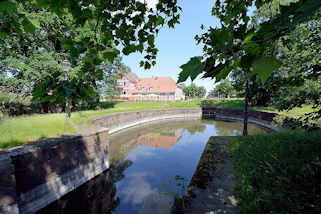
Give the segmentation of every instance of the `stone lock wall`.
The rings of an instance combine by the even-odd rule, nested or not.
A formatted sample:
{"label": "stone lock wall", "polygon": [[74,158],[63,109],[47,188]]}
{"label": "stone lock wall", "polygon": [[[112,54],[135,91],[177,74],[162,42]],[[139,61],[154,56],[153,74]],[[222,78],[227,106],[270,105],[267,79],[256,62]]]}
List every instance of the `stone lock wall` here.
{"label": "stone lock wall", "polygon": [[19,212],[18,208],[16,190],[16,182],[14,172],[14,167],[11,159],[9,153],[0,151],[0,213],[2,214],[17,213]]}
{"label": "stone lock wall", "polygon": [[[212,119],[226,121],[243,121],[244,112],[245,111],[241,110],[221,109],[209,107],[211,108],[202,108],[202,119]],[[268,112],[256,111],[251,110],[249,111],[248,112],[248,122],[251,123],[256,124],[264,128],[266,128],[270,130],[279,131],[281,127],[273,126],[272,122],[274,117],[278,115],[277,114]]]}
{"label": "stone lock wall", "polygon": [[0,154],[0,170],[1,174],[0,179],[0,213],[18,213],[23,214],[34,213],[54,201],[101,173],[109,168],[109,162],[108,153],[109,149],[108,136],[108,130],[86,136],[67,136],[55,139],[43,140],[8,151],[4,154]]}

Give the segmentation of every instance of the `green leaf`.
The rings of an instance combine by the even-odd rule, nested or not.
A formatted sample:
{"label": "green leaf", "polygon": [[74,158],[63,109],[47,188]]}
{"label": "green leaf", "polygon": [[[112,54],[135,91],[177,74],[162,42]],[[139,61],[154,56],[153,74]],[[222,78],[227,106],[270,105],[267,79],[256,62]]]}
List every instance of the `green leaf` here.
{"label": "green leaf", "polygon": [[4,39],[7,35],[5,32],[0,32],[0,39]]}
{"label": "green leaf", "polygon": [[116,49],[108,49],[110,50],[106,50],[103,54],[103,57],[108,60],[108,61],[113,62],[115,58],[119,55],[120,51]]}
{"label": "green leaf", "polygon": [[183,70],[179,73],[179,75],[177,83],[185,82],[189,76],[190,73],[189,70],[185,70],[187,69]]}
{"label": "green leaf", "polygon": [[36,28],[35,27],[27,18],[24,18],[24,20],[22,22],[23,27],[25,31],[25,32],[30,33],[34,33]]}
{"label": "green leaf", "polygon": [[164,18],[160,16],[158,16],[157,23],[159,25],[163,25],[165,22]]}
{"label": "green leaf", "polygon": [[277,59],[275,57],[269,56],[264,56],[262,57],[257,59],[253,61],[252,66],[252,72],[250,73],[258,75],[262,82],[264,84],[269,77],[272,73],[272,72],[276,70],[281,66],[281,62]]}
{"label": "green leaf", "polygon": [[198,75],[203,72],[204,68],[204,63],[201,62],[201,57],[197,56],[198,57],[192,57],[189,62],[188,62],[180,67],[182,70],[179,75],[178,83],[186,81],[188,77],[190,77],[192,81],[197,78]]}
{"label": "green leaf", "polygon": [[5,12],[9,14],[12,14],[16,12],[16,4],[10,1],[1,1],[0,4],[0,12]]}
{"label": "green leaf", "polygon": [[68,39],[61,39],[61,41],[63,45],[64,49],[69,50],[73,49],[74,48],[73,44],[74,45],[73,41]]}
{"label": "green leaf", "polygon": [[225,66],[216,76],[215,74],[215,82],[219,82],[220,80],[225,79],[233,68],[234,67],[229,66]]}
{"label": "green leaf", "polygon": [[252,39],[255,34],[253,33],[255,32],[252,32],[248,34],[243,41],[243,43],[245,43]]}
{"label": "green leaf", "polygon": [[48,1],[46,0],[36,0],[37,3],[39,7],[45,7],[48,3]]}
{"label": "green leaf", "polygon": [[40,102],[44,103],[45,102],[55,101],[55,96],[49,95],[50,96],[46,96],[42,98],[41,98]]}
{"label": "green leaf", "polygon": [[218,50],[224,49],[229,38],[229,31],[227,29],[223,28],[221,29],[211,29],[209,36],[214,47]]}

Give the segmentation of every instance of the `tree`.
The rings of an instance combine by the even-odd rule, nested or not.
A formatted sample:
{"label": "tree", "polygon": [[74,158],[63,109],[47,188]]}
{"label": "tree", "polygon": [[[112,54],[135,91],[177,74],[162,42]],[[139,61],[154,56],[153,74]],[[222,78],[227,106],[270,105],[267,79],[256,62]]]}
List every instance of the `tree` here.
{"label": "tree", "polygon": [[0,45],[3,51],[2,57],[19,53],[25,57],[31,57],[33,52],[41,49],[52,50],[60,56],[59,63],[66,59],[71,62],[71,74],[66,80],[62,80],[63,73],[59,71],[44,79],[34,90],[34,99],[43,102],[61,103],[71,100],[75,104],[93,97],[98,101],[97,90],[97,81],[102,81],[104,72],[101,68],[101,64],[113,61],[121,52],[126,55],[136,52],[144,53],[145,59],[139,64],[147,69],[156,64],[156,56],[158,51],[155,45],[155,37],[165,24],[172,28],[178,22],[180,8],[177,4],[177,0],[160,0],[154,8],[148,8],[147,4],[136,0],[102,1],[98,0],[80,1],[67,0],[63,1],[33,0],[1,0],[0,5]]}
{"label": "tree", "polygon": [[208,97],[222,97],[227,98],[235,95],[236,93],[231,83],[228,79],[223,79],[225,80],[219,81],[221,82],[217,84],[213,90],[209,92]]}
{"label": "tree", "polygon": [[191,98],[203,98],[206,94],[206,89],[202,86],[198,86],[193,83],[189,86],[183,86],[183,88],[182,88],[184,93],[186,97]]}
{"label": "tree", "polygon": [[[239,70],[248,76],[257,75],[262,82],[266,81],[273,71],[278,69],[280,64],[275,55],[275,41],[284,36],[289,34],[297,25],[307,21],[321,7],[321,1],[303,0],[293,2],[285,1],[278,2],[280,10],[275,16],[261,22],[257,26],[253,26],[250,22],[251,18],[248,12],[250,8],[256,7],[258,9],[272,1],[264,0],[233,1],[225,0],[217,0],[212,10],[212,15],[216,16],[220,21],[220,26],[215,28],[210,27],[207,32],[195,37],[198,43],[204,43],[204,52],[203,56],[192,57],[189,62],[181,66],[182,70],[179,76],[178,82],[184,82],[189,76],[193,81],[199,74],[204,73],[203,77],[208,78],[215,78],[217,82],[227,77],[229,73],[235,70]],[[249,94],[249,81],[246,79],[245,86],[244,126],[243,135],[247,135],[248,106]],[[204,25],[200,27],[204,30]]]}
{"label": "tree", "polygon": [[[321,61],[320,55],[321,47],[319,37],[321,33],[321,18],[320,20],[321,10],[307,22],[296,26],[292,32],[276,41],[276,48],[275,50],[277,59],[281,62],[281,67],[273,72],[264,83],[255,76],[249,78],[241,72],[233,71],[231,76],[232,78],[233,85],[238,91],[243,89],[243,86],[247,78],[249,81],[249,100],[252,105],[260,105],[264,106],[271,105],[283,106],[283,111],[286,105],[281,104],[288,100],[292,96],[293,92],[302,89],[306,89],[314,84],[306,84],[305,82],[317,81],[317,62]],[[263,20],[275,16],[279,10],[279,5],[277,0],[273,0],[271,4],[263,6],[254,15],[254,22],[257,26],[258,20]],[[303,97],[307,98],[307,102],[311,103],[308,97],[314,97],[310,95],[309,95]],[[299,107],[301,102],[293,102],[291,103],[297,103]],[[306,72],[309,71],[310,75]]]}
{"label": "tree", "polygon": [[[278,53],[282,62],[282,65],[279,70],[283,76],[283,83],[279,90],[280,96],[274,98],[273,100],[280,110],[288,110],[295,107],[299,107],[307,103],[313,104],[316,109],[320,108],[321,104],[321,96],[320,98],[321,89],[320,85],[321,81],[321,43],[320,39],[321,29],[321,11],[320,9],[311,21],[304,23],[296,27],[294,31],[282,40],[279,41],[279,46]],[[313,117],[313,115],[320,119],[321,115],[321,111],[308,115]],[[284,40],[289,40],[289,43],[284,42]]]}
{"label": "tree", "polygon": [[59,71],[60,67],[59,63],[55,58],[55,53],[42,50],[43,51],[36,52],[32,54],[32,57],[25,57],[20,55],[10,56],[0,61],[3,66],[4,81],[5,81],[4,85],[8,87],[13,93],[18,93],[22,94],[26,96],[30,96],[33,88],[36,85],[43,79],[49,75],[55,72]]}
{"label": "tree", "polygon": [[[27,33],[33,33],[40,27],[29,13],[30,10],[37,11],[44,9],[54,13],[60,18],[71,18],[71,23],[64,26],[65,30],[69,31],[72,25],[80,29],[85,25],[91,29],[81,40],[70,32],[69,38],[63,38],[55,37],[58,46],[61,45],[69,54],[72,59],[77,60],[85,60],[89,58],[95,61],[92,66],[101,64],[99,62],[102,57],[112,61],[119,54],[120,50],[126,55],[137,51],[146,53],[145,60],[142,64],[145,68],[149,68],[155,61],[157,50],[154,44],[155,35],[158,33],[160,28],[166,24],[171,27],[178,23],[180,7],[177,4],[177,0],[160,0],[157,4],[155,8],[148,8],[147,4],[134,0],[106,1],[95,0],[85,1],[79,1],[67,0],[58,2],[45,0],[40,1],[26,0],[21,0],[15,1],[5,0],[0,2],[0,28],[1,42],[5,42],[10,37],[20,37]],[[102,50],[102,56],[96,56]],[[71,17],[65,16],[70,13]]]}
{"label": "tree", "polygon": [[119,96],[117,86],[117,80],[128,73],[129,72],[131,72],[131,69],[127,66],[122,63],[120,57],[116,58],[118,59],[115,59],[114,63],[106,63],[101,66],[102,69],[104,73],[104,78],[103,80],[99,82],[99,89],[101,96],[107,97],[111,99],[115,97]]}

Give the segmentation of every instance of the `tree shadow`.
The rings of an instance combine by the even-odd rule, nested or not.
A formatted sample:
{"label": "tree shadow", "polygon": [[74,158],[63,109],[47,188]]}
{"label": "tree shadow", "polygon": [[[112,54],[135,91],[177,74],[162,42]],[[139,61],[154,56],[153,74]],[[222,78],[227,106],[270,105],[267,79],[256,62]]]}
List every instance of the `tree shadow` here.
{"label": "tree shadow", "polygon": [[98,214],[108,214],[113,212],[117,208],[120,203],[120,199],[116,195],[117,190],[115,183],[119,181],[124,178],[124,172],[127,168],[131,166],[132,162],[128,160],[120,161],[112,164],[108,170],[82,185],[73,191],[64,196],[38,212],[36,214],[64,214],[75,213]]}
{"label": "tree shadow", "polygon": [[118,102],[108,101],[103,101],[105,102],[100,102],[99,105],[100,109],[105,109],[114,108],[117,103]]}

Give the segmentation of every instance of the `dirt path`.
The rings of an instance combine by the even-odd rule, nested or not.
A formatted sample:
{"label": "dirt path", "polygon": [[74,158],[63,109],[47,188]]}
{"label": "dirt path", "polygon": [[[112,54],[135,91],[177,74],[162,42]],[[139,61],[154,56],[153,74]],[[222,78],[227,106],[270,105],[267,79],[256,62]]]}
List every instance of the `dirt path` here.
{"label": "dirt path", "polygon": [[227,147],[232,137],[212,137],[208,142],[199,162],[198,166],[193,176],[190,184],[188,188],[187,196],[184,199],[176,200],[171,213],[198,214],[217,214],[221,213],[232,214],[236,214],[241,213],[236,200],[233,194],[235,183],[234,171],[231,158],[227,152]]}

